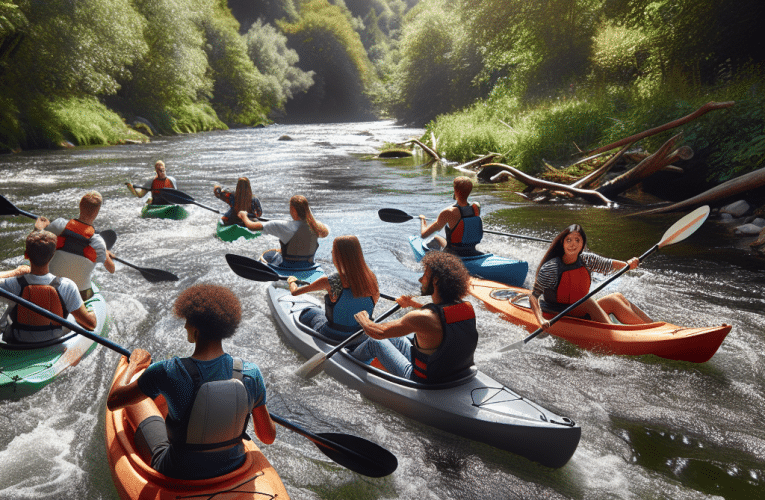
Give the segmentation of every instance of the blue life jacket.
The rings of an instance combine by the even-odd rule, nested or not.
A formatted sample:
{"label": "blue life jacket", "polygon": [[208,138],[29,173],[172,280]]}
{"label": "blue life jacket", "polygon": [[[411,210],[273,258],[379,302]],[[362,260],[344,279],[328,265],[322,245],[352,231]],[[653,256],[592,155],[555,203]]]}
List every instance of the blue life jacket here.
{"label": "blue life jacket", "polygon": [[329,322],[329,326],[340,331],[350,332],[354,332],[360,329],[359,323],[355,320],[354,315],[359,312],[366,310],[371,317],[375,304],[371,296],[355,298],[350,288],[344,288],[339,298],[333,303],[330,298],[329,294],[325,294],[325,314]]}
{"label": "blue life jacket", "polygon": [[456,204],[453,206],[458,208],[460,213],[460,220],[453,228],[445,227],[447,245],[447,249],[458,255],[472,255],[477,252],[475,247],[482,239],[483,233],[481,216],[476,215],[477,206],[475,204],[466,206],[460,206]]}

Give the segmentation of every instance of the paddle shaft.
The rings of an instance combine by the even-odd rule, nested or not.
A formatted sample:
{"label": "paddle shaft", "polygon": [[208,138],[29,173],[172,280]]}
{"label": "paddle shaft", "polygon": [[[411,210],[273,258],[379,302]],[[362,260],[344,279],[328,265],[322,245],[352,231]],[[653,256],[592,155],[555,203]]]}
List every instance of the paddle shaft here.
{"label": "paddle shaft", "polygon": [[57,322],[73,331],[117,352],[128,357],[131,353],[121,346],[84,328],[77,324],[67,320],[27,300],[13,294],[0,287],[0,294],[7,299],[17,303],[47,318]]}
{"label": "paddle shaft", "polygon": [[[339,351],[346,346],[364,334],[364,330],[362,328],[343,341],[331,350],[327,352],[326,356],[323,358],[324,360],[328,359]],[[379,317],[374,322],[379,322],[388,317],[398,310],[401,306],[397,304],[385,312]]]}
{"label": "paddle shaft", "polygon": [[[193,204],[216,213],[220,215],[223,214],[221,211],[202,204],[198,202],[192,197],[186,193],[172,188],[161,188],[160,191],[167,199],[179,204]],[[262,222],[267,222],[270,220],[259,217],[254,217]]]}

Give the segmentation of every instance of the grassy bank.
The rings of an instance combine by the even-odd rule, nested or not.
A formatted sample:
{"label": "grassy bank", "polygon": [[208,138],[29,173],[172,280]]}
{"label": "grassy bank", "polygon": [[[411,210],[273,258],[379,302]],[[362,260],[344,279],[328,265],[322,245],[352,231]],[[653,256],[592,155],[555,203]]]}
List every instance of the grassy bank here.
{"label": "grassy bank", "polygon": [[735,107],[711,112],[679,128],[641,141],[638,145],[651,152],[681,129],[684,134],[683,143],[691,146],[706,169],[705,176],[710,183],[718,183],[765,165],[765,78],[755,71],[747,77],[715,88],[693,87],[680,83],[646,84],[629,88],[568,89],[555,98],[528,104],[500,91],[460,112],[440,116],[428,125],[425,137],[435,134],[439,142],[439,152],[450,160],[464,162],[488,152],[503,154],[502,161],[529,173],[540,172],[543,160],[556,165],[571,163],[579,148],[585,150],[600,146],[690,114],[709,101],[736,101]]}

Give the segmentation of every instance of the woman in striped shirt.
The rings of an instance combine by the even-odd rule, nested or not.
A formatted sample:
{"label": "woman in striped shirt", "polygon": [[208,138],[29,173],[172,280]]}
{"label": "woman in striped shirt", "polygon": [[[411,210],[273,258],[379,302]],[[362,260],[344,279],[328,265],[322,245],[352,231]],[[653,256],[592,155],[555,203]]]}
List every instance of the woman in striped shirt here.
{"label": "woman in striped shirt", "polygon": [[[551,324],[542,316],[542,307],[560,312],[589,293],[591,281],[590,275],[594,272],[608,274],[628,266],[633,270],[640,264],[637,256],[625,262],[606,258],[593,253],[583,252],[586,245],[586,234],[580,225],[573,224],[560,233],[552,242],[541,262],[537,272],[533,292],[529,298],[531,306],[540,325],[546,331]],[[647,323],[652,321],[642,310],[627,300],[622,294],[617,292],[598,299],[590,298],[568,314],[573,316],[584,317],[603,323],[613,323],[609,315],[613,314],[619,322],[626,324],[636,324]]]}

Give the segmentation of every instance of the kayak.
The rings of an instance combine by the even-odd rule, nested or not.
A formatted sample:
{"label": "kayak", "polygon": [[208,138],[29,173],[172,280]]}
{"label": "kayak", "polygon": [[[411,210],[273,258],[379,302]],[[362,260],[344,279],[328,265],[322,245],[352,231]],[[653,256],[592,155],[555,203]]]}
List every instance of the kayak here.
{"label": "kayak", "polygon": [[[134,431],[123,408],[112,412],[107,407],[105,417],[106,448],[113,481],[121,499],[165,500],[185,498],[226,499],[256,499],[260,500],[269,498],[288,499],[288,494],[278,474],[257,446],[251,440],[245,440],[246,458],[244,464],[239,468],[225,475],[208,479],[188,480],[170,478],[152,469],[137,453],[133,439]],[[117,368],[112,384],[124,373],[128,362],[123,358]],[[164,399],[160,397],[157,402],[160,409],[166,416],[167,408]]]}
{"label": "kayak", "polygon": [[317,279],[325,275],[324,271],[318,263],[314,263],[308,266],[292,267],[285,265],[283,261],[278,265],[271,263],[276,259],[281,261],[280,250],[272,249],[263,253],[260,258],[261,262],[267,265],[278,274],[285,277],[294,276],[299,280],[307,283],[311,283]]}
{"label": "kayak", "polygon": [[[0,398],[19,398],[33,393],[51,382],[68,367],[77,365],[81,359],[96,347],[96,342],[78,334],[69,332],[60,338],[38,344],[10,344],[0,341]],[[97,315],[97,326],[94,332],[100,336],[106,337],[108,330],[108,320],[107,305],[97,286],[93,284],[94,295],[84,303]],[[74,317],[70,314],[67,319],[74,322]]]}
{"label": "kayak", "polygon": [[219,221],[216,228],[216,236],[223,241],[228,242],[234,241],[240,238],[253,239],[260,236],[261,232],[252,232],[247,228],[236,224],[228,225],[224,225]]}
{"label": "kayak", "polygon": [[157,205],[145,204],[141,211],[141,218],[156,218],[177,220],[181,220],[185,219],[189,216],[189,212],[181,205]]}
{"label": "kayak", "polygon": [[[528,262],[499,256],[489,253],[485,253],[481,255],[460,257],[471,275],[508,284],[514,286],[523,286],[528,270]],[[423,258],[426,252],[434,250],[429,244],[433,243],[437,245],[433,240],[424,240],[418,236],[410,236],[409,240],[417,262]]]}
{"label": "kayak", "polygon": [[[623,324],[608,324],[567,316],[550,326],[549,333],[573,343],[581,348],[606,354],[629,355],[642,355],[651,354],[668,359],[700,363],[708,361],[716,352],[731,329],[731,325],[723,324],[719,326],[690,328],[678,326],[667,322],[657,322],[627,325]],[[521,298],[516,304],[510,301],[520,294],[529,294],[530,290],[510,286],[486,280],[471,279],[470,294],[482,301],[488,309],[500,313],[505,320],[524,327],[530,332],[540,328],[526,298]],[[558,313],[545,311],[544,316],[549,320]]]}
{"label": "kayak", "polygon": [[[549,411],[523,397],[474,367],[469,373],[454,381],[438,384],[424,384],[395,376],[384,370],[355,359],[344,349],[325,361],[322,366],[327,374],[371,400],[427,425],[508,451],[553,468],[563,467],[575,452],[581,436],[581,428],[572,420]],[[269,305],[275,319],[287,341],[304,357],[309,358],[318,353],[330,351],[336,344],[300,322],[299,315],[305,307],[322,307],[318,298],[306,294],[293,297],[289,291],[272,283],[268,289]]]}

